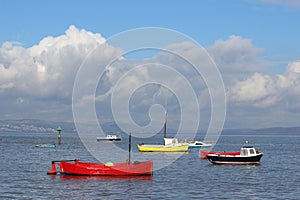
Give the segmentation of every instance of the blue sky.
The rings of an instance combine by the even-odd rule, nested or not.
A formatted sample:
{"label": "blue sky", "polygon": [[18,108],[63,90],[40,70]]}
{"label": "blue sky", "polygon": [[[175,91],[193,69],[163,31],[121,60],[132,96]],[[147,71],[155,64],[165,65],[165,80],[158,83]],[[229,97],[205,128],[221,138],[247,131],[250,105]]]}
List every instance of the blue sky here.
{"label": "blue sky", "polygon": [[300,52],[299,46],[300,42],[299,38],[300,32],[298,25],[300,17],[300,6],[290,6],[289,3],[275,3],[271,3],[265,3],[258,1],[240,1],[236,0],[224,1],[175,1],[114,1],[72,1],[68,0],[60,1],[44,1],[28,0],[24,1],[12,0],[1,0],[0,24],[2,28],[0,34],[0,44],[6,41],[17,41],[28,47],[38,43],[43,38],[49,35],[56,36],[64,33],[64,30],[71,25],[91,31],[100,33],[106,38],[123,31],[134,28],[151,26],[168,28],[176,30],[188,35],[204,46],[211,44],[218,39],[225,39],[231,35],[239,35],[246,38],[250,38],[256,46],[260,47],[265,49],[264,55],[270,60],[277,63],[270,67],[270,72],[282,72],[281,67],[292,59],[299,58]]}
{"label": "blue sky", "polygon": [[[224,80],[228,98],[226,128],[232,128],[251,127],[255,125],[259,127],[278,126],[297,126],[299,117],[299,82],[298,71],[300,56],[299,24],[300,18],[300,1],[294,0],[235,0],[221,1],[217,0],[203,1],[114,1],[94,1],[48,0],[44,1],[30,0],[21,1],[15,0],[0,0],[0,73],[0,96],[3,100],[5,107],[0,113],[0,118],[4,119],[13,118],[38,118],[55,120],[60,116],[59,120],[71,120],[70,94],[75,73],[71,63],[63,63],[67,58],[55,57],[55,51],[63,52],[67,55],[77,56],[75,45],[96,45],[91,43],[91,38],[99,42],[123,31],[136,28],[149,27],[160,27],[178,31],[190,37],[206,48],[216,61]],[[54,86],[45,89],[35,88],[42,81],[54,81],[57,72],[69,74],[65,83],[61,82],[65,86],[57,93]],[[30,83],[26,73],[30,74],[38,73],[33,76],[34,82]],[[49,60],[52,56],[57,62],[66,67],[62,68]],[[84,38],[81,42],[70,40],[77,37],[79,34]],[[65,47],[71,43],[75,49],[66,51]],[[61,36],[70,36],[69,41]],[[48,73],[41,76],[42,71]],[[269,123],[262,123],[265,119]],[[245,115],[245,119],[240,118]]]}
{"label": "blue sky", "polygon": [[212,43],[218,39],[225,39],[231,35],[239,35],[252,40],[255,45],[266,49],[265,54],[274,60],[285,61],[298,57],[299,59],[300,32],[298,25],[300,17],[300,7],[290,6],[283,4],[278,4],[264,3],[257,1],[240,1],[236,0],[222,1],[169,1],[74,1],[67,0],[63,1],[35,1],[1,0],[1,14],[0,22],[1,26],[0,39],[0,43],[7,41],[17,41],[26,46],[30,46],[37,43],[44,37],[50,35],[54,36],[62,34],[71,24],[84,29],[100,33],[106,38],[125,30],[134,28],[151,26],[158,27],[163,27],[173,29],[189,35],[201,44],[205,46]]}

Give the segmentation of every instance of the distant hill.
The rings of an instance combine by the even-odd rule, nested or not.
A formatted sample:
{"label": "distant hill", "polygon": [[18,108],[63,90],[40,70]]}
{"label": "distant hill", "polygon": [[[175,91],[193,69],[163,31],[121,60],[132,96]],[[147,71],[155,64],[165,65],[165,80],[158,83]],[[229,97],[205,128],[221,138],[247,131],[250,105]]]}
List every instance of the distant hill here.
{"label": "distant hill", "polygon": [[300,127],[272,127],[268,128],[252,129],[226,129],[222,131],[222,134],[278,134],[282,135],[287,134],[292,135],[299,134],[300,136]]}
{"label": "distant hill", "polygon": [[59,125],[63,130],[65,132],[74,132],[76,131],[74,123],[66,122],[56,122],[43,120],[31,119],[24,119],[20,120],[0,120],[0,132],[20,132],[29,133],[27,132],[36,133],[43,133],[56,132],[56,128],[57,129]]}
{"label": "distant hill", "polygon": [[300,127],[272,127],[270,128],[266,128],[251,130],[252,133],[262,134],[264,133],[269,134],[267,133],[278,134],[300,134]]}

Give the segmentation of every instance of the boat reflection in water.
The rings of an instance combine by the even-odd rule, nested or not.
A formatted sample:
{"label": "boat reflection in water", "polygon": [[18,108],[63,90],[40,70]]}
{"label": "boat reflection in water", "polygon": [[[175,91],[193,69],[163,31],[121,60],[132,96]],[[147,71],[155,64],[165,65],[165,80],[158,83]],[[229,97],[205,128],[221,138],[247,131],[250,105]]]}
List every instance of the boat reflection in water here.
{"label": "boat reflection in water", "polygon": [[[152,176],[85,176],[63,175],[51,175],[51,181],[54,183],[59,182],[60,185],[63,185],[63,189],[58,189],[57,193],[60,192],[62,197],[69,197],[65,199],[129,199],[133,196],[140,194],[144,198],[151,197],[153,192],[152,188],[153,188]],[[81,191],[78,193],[74,193],[74,191]]]}

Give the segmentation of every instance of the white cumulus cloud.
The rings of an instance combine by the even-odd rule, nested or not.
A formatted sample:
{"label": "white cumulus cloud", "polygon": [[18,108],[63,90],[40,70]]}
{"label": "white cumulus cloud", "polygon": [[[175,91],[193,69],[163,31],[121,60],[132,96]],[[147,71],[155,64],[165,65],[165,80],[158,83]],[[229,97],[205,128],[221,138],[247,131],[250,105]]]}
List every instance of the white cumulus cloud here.
{"label": "white cumulus cloud", "polygon": [[263,107],[274,105],[280,102],[288,102],[292,99],[299,99],[300,85],[300,61],[295,61],[290,63],[289,63],[284,74],[274,75],[276,76],[265,75],[261,73],[256,73],[247,79],[243,81],[237,82],[234,86],[229,89],[228,95],[231,101],[236,102],[246,102],[251,103],[256,106]]}
{"label": "white cumulus cloud", "polygon": [[[0,48],[0,95],[4,98],[8,97],[18,99],[26,99],[33,104],[35,100],[48,101],[47,103],[56,105],[59,102],[71,104],[71,100],[73,85],[76,74],[81,64],[86,57],[92,50],[101,45],[103,53],[100,54],[98,60],[105,59],[114,55],[120,51],[104,44],[106,40],[98,33],[93,33],[83,29],[81,30],[71,25],[64,34],[56,37],[49,36],[44,38],[36,45],[26,48],[15,42],[4,42]],[[12,102],[16,102],[12,98]]]}
{"label": "white cumulus cloud", "polygon": [[8,88],[13,85],[15,90],[21,93],[38,97],[44,97],[59,96],[66,97],[70,95],[74,77],[81,63],[90,51],[98,45],[106,41],[98,34],[93,34],[84,30],[79,30],[71,25],[64,35],[56,37],[47,37],[41,40],[39,44],[29,48],[25,48],[19,45],[15,45],[14,43],[7,42],[3,44],[0,50],[0,88]]}
{"label": "white cumulus cloud", "polygon": [[236,101],[249,101],[258,100],[264,98],[270,94],[274,92],[273,83],[273,81],[271,77],[267,75],[264,75],[260,73],[255,73],[253,76],[248,79],[244,81],[238,82],[235,86],[231,88],[231,98]]}

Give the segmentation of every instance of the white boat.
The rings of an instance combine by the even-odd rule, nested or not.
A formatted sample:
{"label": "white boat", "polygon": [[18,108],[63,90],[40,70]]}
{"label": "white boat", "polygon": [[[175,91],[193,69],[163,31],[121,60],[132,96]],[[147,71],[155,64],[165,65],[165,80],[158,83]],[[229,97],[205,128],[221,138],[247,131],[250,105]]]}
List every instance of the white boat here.
{"label": "white boat", "polygon": [[121,136],[113,135],[108,135],[105,137],[97,137],[97,141],[120,141],[121,140]]}
{"label": "white boat", "polygon": [[199,148],[212,146],[212,144],[203,142],[201,141],[191,141],[193,142],[189,142],[189,148]]}
{"label": "white boat", "polygon": [[247,140],[245,145],[241,148],[240,152],[209,152],[206,156],[209,161],[214,164],[230,164],[243,165],[256,164],[260,164],[260,160],[263,155],[263,153],[257,150],[252,146],[246,144],[248,144]]}

